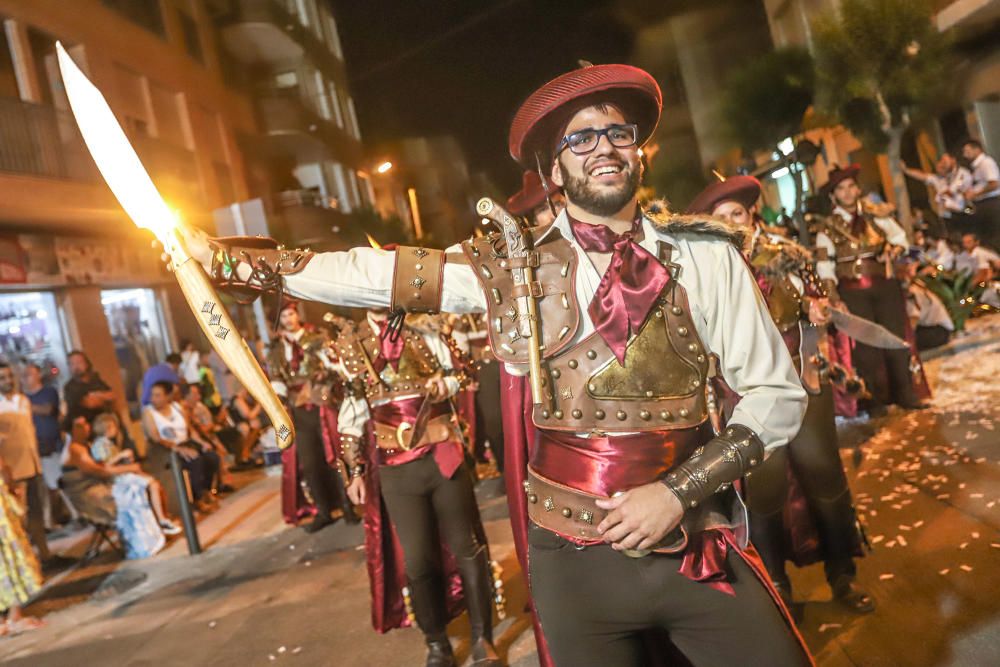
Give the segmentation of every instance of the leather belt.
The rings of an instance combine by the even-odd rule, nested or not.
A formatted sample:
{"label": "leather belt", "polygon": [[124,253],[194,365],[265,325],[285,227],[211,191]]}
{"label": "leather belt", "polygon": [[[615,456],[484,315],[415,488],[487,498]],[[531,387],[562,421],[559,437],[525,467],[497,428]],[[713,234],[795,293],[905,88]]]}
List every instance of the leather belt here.
{"label": "leather belt", "polygon": [[377,446],[382,449],[407,451],[444,441],[456,436],[456,431],[449,414],[444,414],[428,420],[424,428],[423,433],[418,442],[412,442],[414,424],[404,421],[397,426],[393,426],[374,421],[374,429]]}
{"label": "leather belt", "polygon": [[[598,507],[594,501],[603,497],[573,489],[542,477],[529,467],[523,489],[527,496],[529,518],[537,525],[570,540],[601,541],[602,537],[596,530],[609,512]],[[652,550],[631,550],[622,552],[631,557],[643,557],[652,552],[674,554],[682,551],[687,547],[689,527],[682,525],[666,535]]]}
{"label": "leather belt", "polygon": [[885,264],[870,256],[857,258],[850,260],[839,260],[836,266],[836,272],[839,278],[877,277],[886,277],[886,269]]}

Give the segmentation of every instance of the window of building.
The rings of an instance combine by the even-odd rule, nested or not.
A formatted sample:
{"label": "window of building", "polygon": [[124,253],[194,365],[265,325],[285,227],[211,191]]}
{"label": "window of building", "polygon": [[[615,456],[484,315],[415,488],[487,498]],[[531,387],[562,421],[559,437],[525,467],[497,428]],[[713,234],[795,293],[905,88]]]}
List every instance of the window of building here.
{"label": "window of building", "polygon": [[0,95],[16,99],[20,97],[16,74],[14,59],[5,30],[0,29]]}
{"label": "window of building", "polygon": [[360,141],[361,140],[361,136],[359,127],[354,103],[353,98],[347,95],[347,108],[349,121],[353,136]]}
{"label": "window of building", "polygon": [[312,97],[314,101],[317,113],[324,119],[329,120],[333,117],[331,110],[329,97],[327,93],[326,82],[322,73],[318,70],[314,70],[313,75],[314,75]]}
{"label": "window of building", "polygon": [[0,294],[0,357],[17,367],[36,362],[50,379],[55,380],[58,375],[66,377],[66,347],[55,299],[52,292],[20,292]]}
{"label": "window of building", "polygon": [[279,73],[274,76],[274,84],[277,89],[284,89],[293,88],[298,86],[298,76],[296,71],[287,71]]}
{"label": "window of building", "polygon": [[186,51],[191,57],[200,63],[204,64],[204,57],[197,23],[195,22],[194,18],[184,11],[178,11]]}
{"label": "window of building", "polygon": [[102,0],[104,5],[116,11],[134,23],[152,32],[162,38],[166,37],[164,20],[159,0]]}
{"label": "window of building", "polygon": [[361,197],[357,173],[353,170],[349,169],[347,171],[349,177],[352,199],[352,204],[360,208],[363,204]]}
{"label": "window of building", "polygon": [[115,110],[123,117],[126,127],[136,134],[146,136],[151,135],[152,120],[146,94],[146,82],[141,75],[121,65],[116,65],[116,89]]}
{"label": "window of building", "polygon": [[180,94],[154,83],[150,87],[150,96],[155,119],[158,138],[175,146],[182,147],[190,150],[191,144],[183,117]]}
{"label": "window of building", "polygon": [[349,194],[344,166],[337,162],[327,162],[326,164],[328,171],[332,171],[333,181],[336,187],[336,195],[338,202],[338,209],[344,213],[350,213],[353,209],[352,203]]}
{"label": "window of building", "polygon": [[321,19],[325,27],[326,37],[326,42],[331,48],[333,52],[338,58],[343,59],[343,53],[336,22],[331,12],[328,7],[324,6],[321,9]]}
{"label": "window of building", "polygon": [[29,27],[27,31],[29,46],[32,53],[42,103],[52,105],[56,99],[60,99],[60,108],[65,108],[65,100],[58,68],[55,46],[55,39],[46,33]]}
{"label": "window of building", "polygon": [[334,117],[338,126],[343,129],[344,127],[344,119],[340,98],[333,80],[328,81],[329,86],[330,102],[334,112]]}

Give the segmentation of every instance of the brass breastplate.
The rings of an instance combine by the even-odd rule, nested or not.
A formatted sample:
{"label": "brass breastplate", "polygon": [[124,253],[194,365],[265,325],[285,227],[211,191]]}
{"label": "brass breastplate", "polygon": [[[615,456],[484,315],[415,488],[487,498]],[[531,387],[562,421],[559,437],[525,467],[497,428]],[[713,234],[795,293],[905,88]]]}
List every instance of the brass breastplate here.
{"label": "brass breastplate", "polygon": [[546,370],[545,387],[551,406],[534,406],[533,421],[539,428],[578,432],[597,430],[605,432],[657,431],[692,427],[704,422],[707,417],[705,386],[709,366],[708,355],[697,334],[691,319],[685,289],[672,280],[640,330],[626,350],[623,366],[597,332],[547,360],[542,366]]}
{"label": "brass breastplate", "polygon": [[838,216],[832,216],[826,229],[836,248],[836,259],[838,263],[848,263],[880,254],[883,250],[887,239],[875,222],[866,216],[864,218],[865,223],[864,230],[859,234],[852,233],[850,221],[844,221]]}

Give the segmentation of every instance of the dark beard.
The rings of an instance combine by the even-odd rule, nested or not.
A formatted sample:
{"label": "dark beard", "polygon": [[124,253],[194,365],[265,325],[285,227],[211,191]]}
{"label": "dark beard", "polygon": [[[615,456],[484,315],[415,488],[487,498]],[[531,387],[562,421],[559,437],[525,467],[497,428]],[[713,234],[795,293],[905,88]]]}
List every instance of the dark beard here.
{"label": "dark beard", "polygon": [[558,165],[564,184],[564,188],[567,199],[589,213],[601,216],[610,216],[619,212],[637,193],[640,183],[640,173],[638,169],[632,169],[626,162],[622,167],[627,170],[628,177],[626,182],[622,188],[616,191],[605,191],[599,192],[589,186],[587,182],[587,176],[580,178],[573,178],[564,168],[560,161]]}

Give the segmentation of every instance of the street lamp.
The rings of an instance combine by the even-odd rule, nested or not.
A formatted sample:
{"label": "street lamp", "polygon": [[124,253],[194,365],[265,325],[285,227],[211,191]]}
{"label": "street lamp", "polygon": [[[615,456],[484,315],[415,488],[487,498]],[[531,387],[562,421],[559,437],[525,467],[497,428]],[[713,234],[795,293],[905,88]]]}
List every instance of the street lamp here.
{"label": "street lamp", "polygon": [[376,172],[379,174],[384,174],[390,170],[393,166],[392,162],[388,161],[384,161],[376,167]]}

